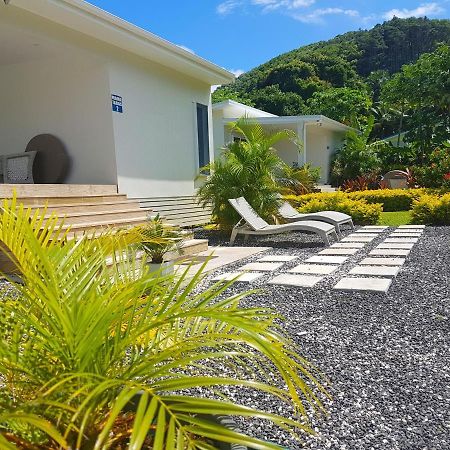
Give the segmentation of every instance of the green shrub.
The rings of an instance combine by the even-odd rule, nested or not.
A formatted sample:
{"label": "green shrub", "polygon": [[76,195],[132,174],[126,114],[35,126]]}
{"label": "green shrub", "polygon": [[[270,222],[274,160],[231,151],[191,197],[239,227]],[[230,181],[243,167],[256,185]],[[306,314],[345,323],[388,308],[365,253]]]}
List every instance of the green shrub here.
{"label": "green shrub", "polygon": [[430,155],[426,165],[414,167],[413,172],[419,186],[427,187],[431,188],[450,187],[450,147],[446,147],[434,150]]}
{"label": "green shrub", "polygon": [[[303,196],[288,196],[284,197],[295,206],[303,213],[314,212],[329,210],[338,211],[349,215],[352,217],[355,224],[364,225],[376,224],[382,212],[382,206],[379,204],[369,204],[364,200],[358,200],[350,199],[347,194],[339,192],[337,193],[326,193],[310,194]],[[309,197],[305,202],[304,197]]]}
{"label": "green shrub", "polygon": [[414,201],[412,211],[412,221],[417,224],[434,225],[450,225],[450,192],[441,196],[433,195],[424,195],[419,199]]}
{"label": "green shrub", "polygon": [[372,190],[353,192],[349,194],[349,197],[355,199],[364,199],[370,204],[378,203],[382,204],[384,212],[403,211],[410,210],[413,202],[426,192],[422,189],[380,189],[378,190]]}

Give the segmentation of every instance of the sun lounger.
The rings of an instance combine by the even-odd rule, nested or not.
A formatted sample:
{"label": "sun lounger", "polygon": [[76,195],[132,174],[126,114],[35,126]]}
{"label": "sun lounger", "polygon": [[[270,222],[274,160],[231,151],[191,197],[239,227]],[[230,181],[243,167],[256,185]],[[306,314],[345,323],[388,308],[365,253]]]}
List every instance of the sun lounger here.
{"label": "sun lounger", "polygon": [[228,199],[231,205],[241,217],[241,220],[237,223],[233,229],[230,240],[232,246],[238,234],[243,234],[247,240],[249,235],[269,235],[295,231],[300,232],[311,232],[319,235],[328,246],[330,243],[330,236],[338,239],[336,228],[332,225],[324,222],[313,220],[307,220],[299,222],[279,225],[270,225],[256,213],[249,203],[242,197],[234,199]]}
{"label": "sun lounger", "polygon": [[337,211],[323,211],[311,213],[299,213],[289,202],[284,202],[279,209],[280,216],[285,220],[289,222],[296,222],[310,220],[315,220],[331,224],[335,226],[337,233],[341,234],[341,226],[345,224],[349,224],[353,230],[354,226],[351,216]]}

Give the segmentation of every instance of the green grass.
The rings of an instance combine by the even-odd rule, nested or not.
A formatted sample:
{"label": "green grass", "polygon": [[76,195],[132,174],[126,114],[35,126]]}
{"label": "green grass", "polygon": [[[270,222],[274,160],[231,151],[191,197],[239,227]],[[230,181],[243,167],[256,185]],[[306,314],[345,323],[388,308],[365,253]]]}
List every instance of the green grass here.
{"label": "green grass", "polygon": [[411,211],[397,211],[395,212],[383,212],[380,217],[379,221],[377,223],[378,225],[393,226],[405,225],[411,223]]}

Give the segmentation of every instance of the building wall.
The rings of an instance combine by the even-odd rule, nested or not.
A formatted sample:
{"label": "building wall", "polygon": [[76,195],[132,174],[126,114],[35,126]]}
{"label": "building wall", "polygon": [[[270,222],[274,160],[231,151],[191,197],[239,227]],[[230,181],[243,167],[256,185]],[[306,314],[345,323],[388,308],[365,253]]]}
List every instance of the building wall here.
{"label": "building wall", "polygon": [[37,134],[50,133],[60,138],[66,147],[71,159],[71,169],[66,182],[78,184],[117,184],[112,120],[110,107],[107,66],[78,54],[72,54],[68,57],[39,60],[9,65],[0,65],[0,95],[2,106],[0,117],[0,154],[20,153],[24,151],[28,142]]}
{"label": "building wall", "polygon": [[[151,63],[131,57],[113,60],[109,68],[111,93],[123,97],[123,114],[113,113],[119,192],[124,192],[133,197],[140,198],[194,195],[195,191],[195,179],[199,173],[196,116],[196,103],[210,105],[210,86]],[[212,138],[212,119],[210,114],[209,120],[210,132],[210,155],[213,151]]]}
{"label": "building wall", "polygon": [[344,133],[337,132],[323,127],[318,127],[316,124],[306,125],[306,162],[312,166],[321,168],[321,176],[320,183],[325,184],[329,182],[330,168],[331,159],[333,154],[340,146],[344,137]]}

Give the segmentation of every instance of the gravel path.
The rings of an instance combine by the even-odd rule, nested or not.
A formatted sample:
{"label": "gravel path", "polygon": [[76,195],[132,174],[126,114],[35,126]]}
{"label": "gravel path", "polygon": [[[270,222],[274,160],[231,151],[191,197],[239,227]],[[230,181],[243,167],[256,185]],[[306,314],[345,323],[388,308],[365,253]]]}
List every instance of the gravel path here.
{"label": "gravel path", "polygon": [[[340,269],[313,288],[305,289],[265,285],[273,273],[252,283],[252,287],[264,287],[264,293],[252,296],[245,301],[246,305],[271,306],[286,317],[285,330],[301,347],[304,356],[317,366],[331,379],[333,400],[327,404],[330,416],[314,422],[319,434],[315,437],[307,437],[303,444],[296,443],[285,434],[254,422],[245,423],[246,432],[277,442],[290,449],[389,450],[450,450],[450,227],[428,228],[415,246],[387,294],[335,292],[331,289],[361,258],[386,237],[385,233],[348,260]],[[271,253],[297,255],[301,257],[283,267],[283,271],[300,263],[323,248],[319,240],[313,236],[294,235],[252,240],[246,245],[273,246]],[[198,232],[196,237],[208,237],[211,245],[225,244],[227,239],[214,233]],[[215,272],[234,271],[247,262],[254,261],[263,255],[258,255]],[[229,291],[248,290],[248,285],[237,283]]]}

